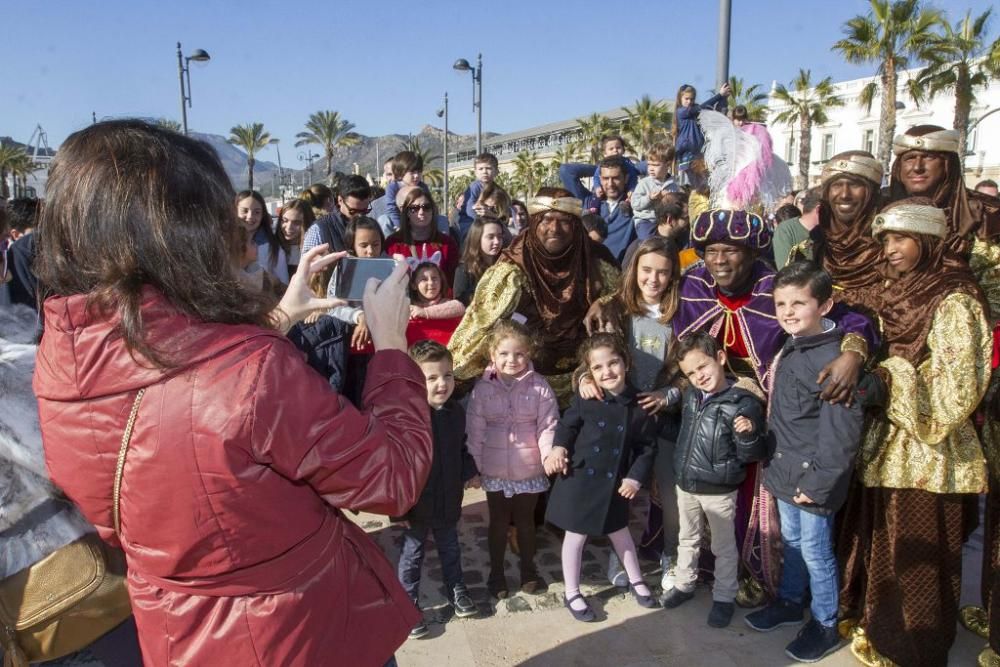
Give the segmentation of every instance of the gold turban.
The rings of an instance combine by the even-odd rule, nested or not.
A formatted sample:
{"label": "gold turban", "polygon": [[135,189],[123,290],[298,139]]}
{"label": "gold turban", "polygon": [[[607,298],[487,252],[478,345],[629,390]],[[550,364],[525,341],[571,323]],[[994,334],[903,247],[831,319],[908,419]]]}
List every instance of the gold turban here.
{"label": "gold turban", "polygon": [[948,230],[946,214],[944,210],[933,206],[910,204],[901,204],[879,214],[875,216],[871,229],[874,238],[886,232],[895,232],[930,235],[944,238]]}
{"label": "gold turban", "polygon": [[955,130],[938,130],[919,136],[915,136],[904,134],[896,135],[893,141],[893,153],[898,156],[909,151],[914,150],[957,153],[959,144],[959,133]]}
{"label": "gold turban", "polygon": [[536,213],[550,211],[559,211],[573,216],[578,218],[582,217],[582,203],[577,197],[560,197],[540,196],[528,199],[526,205],[529,215],[533,215]]}
{"label": "gold turban", "polygon": [[863,178],[878,186],[882,185],[883,169],[881,164],[876,158],[863,155],[852,154],[852,155],[835,156],[825,164],[822,172],[821,181],[823,185],[842,175],[851,175]]}

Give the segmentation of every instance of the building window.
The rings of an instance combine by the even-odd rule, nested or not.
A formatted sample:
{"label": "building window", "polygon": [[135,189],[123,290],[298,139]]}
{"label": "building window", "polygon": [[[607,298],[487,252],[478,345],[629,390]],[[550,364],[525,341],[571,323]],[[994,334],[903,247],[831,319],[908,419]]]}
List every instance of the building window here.
{"label": "building window", "polygon": [[822,143],[821,160],[825,162],[829,160],[833,155],[834,151],[834,136],[831,132],[822,136]]}
{"label": "building window", "polygon": [[875,129],[868,129],[863,131],[862,146],[862,150],[874,154],[875,150]]}
{"label": "building window", "polygon": [[786,155],[786,160],[789,164],[793,164],[797,161],[796,150],[796,144],[794,135],[788,134],[788,139]]}

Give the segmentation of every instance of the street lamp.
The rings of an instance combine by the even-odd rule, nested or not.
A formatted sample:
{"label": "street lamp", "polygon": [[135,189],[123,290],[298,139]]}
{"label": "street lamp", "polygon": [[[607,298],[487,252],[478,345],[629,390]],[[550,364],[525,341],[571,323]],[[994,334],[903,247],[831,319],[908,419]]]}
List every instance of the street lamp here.
{"label": "street lamp", "polygon": [[187,114],[187,108],[191,107],[190,61],[201,62],[206,62],[210,60],[209,54],[202,49],[197,49],[192,52],[190,56],[185,57],[182,52],[181,43],[177,41],[177,51],[179,75],[181,99],[182,121],[183,134],[188,135]]}
{"label": "street lamp", "polygon": [[443,208],[446,212],[450,210],[449,197],[448,168],[448,95],[446,91],[444,95],[444,107],[435,113],[439,118],[443,117],[444,121],[443,154],[443,191],[442,196]]}
{"label": "street lamp", "polygon": [[313,171],[313,160],[321,156],[309,150],[307,151],[298,153],[298,158],[300,162],[308,162],[308,166],[310,183],[312,183],[314,178]]}
{"label": "street lamp", "polygon": [[458,71],[471,71],[473,79],[473,108],[477,113],[476,154],[482,153],[482,56],[480,52],[478,56],[476,67],[472,67],[466,59],[457,59],[452,68]]}
{"label": "street lamp", "polygon": [[282,205],[284,205],[285,200],[284,177],[281,157],[280,152],[280,139],[276,138],[272,138],[269,143],[274,145],[277,153],[278,167],[278,184],[279,186]]}

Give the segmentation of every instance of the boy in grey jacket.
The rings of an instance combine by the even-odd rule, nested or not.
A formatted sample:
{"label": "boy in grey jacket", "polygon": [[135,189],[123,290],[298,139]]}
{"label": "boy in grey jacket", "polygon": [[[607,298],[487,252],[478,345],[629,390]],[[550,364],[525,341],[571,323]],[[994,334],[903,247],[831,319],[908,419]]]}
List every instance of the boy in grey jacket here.
{"label": "boy in grey jacket", "polygon": [[838,595],[837,567],[832,538],[834,515],[844,502],[862,430],[863,409],[860,403],[834,405],[819,398],[822,387],[815,381],[823,367],[840,355],[840,345],[845,332],[823,317],[833,308],[831,276],[811,262],[797,262],[784,267],[775,278],[773,290],[777,319],[789,337],[775,363],[773,387],[770,396],[769,426],[777,447],[764,472],[764,486],[776,497],[780,516],[784,560],[778,598],[767,607],[746,616],[746,624],[759,631],[769,631],[784,625],[802,623],[806,588],[811,590],[811,619],[786,648],[786,655],[801,662],[816,662],[839,646],[837,627]]}

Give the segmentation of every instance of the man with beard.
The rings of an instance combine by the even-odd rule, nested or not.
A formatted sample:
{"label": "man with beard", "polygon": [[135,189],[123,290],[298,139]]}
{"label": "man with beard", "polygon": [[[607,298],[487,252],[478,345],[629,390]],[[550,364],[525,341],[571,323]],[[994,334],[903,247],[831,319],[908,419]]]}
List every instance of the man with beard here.
{"label": "man with beard", "polygon": [[605,196],[603,200],[595,198],[581,183],[580,179],[592,173],[593,166],[574,163],[566,164],[560,168],[560,176],[564,186],[582,201],[584,210],[592,210],[599,214],[608,224],[608,235],[604,243],[617,261],[621,262],[630,243],[637,238],[643,240],[653,234],[652,224],[645,222],[635,223],[628,193],[626,189],[628,176],[627,164],[622,156],[612,155],[602,159],[599,165],[602,186]]}
{"label": "man with beard", "polygon": [[[770,233],[760,216],[743,210],[714,209],[701,214],[691,229],[692,245],[703,253],[704,265],[692,269],[682,278],[678,311],[672,323],[678,339],[702,329],[717,338],[726,350],[729,367],[734,374],[754,379],[766,391],[770,390],[772,362],[787,338],[775,315],[772,288],[775,270],[758,256],[771,245]],[[778,581],[780,537],[775,506],[755,474],[749,474],[738,498],[737,535],[743,546],[743,561],[754,580],[743,578],[737,601],[749,607],[763,601],[764,589],[774,592]],[[846,331],[840,357],[824,368],[817,380],[825,400],[850,401],[869,351],[877,349],[878,339],[871,321],[839,304],[828,316]]]}
{"label": "man with beard", "polygon": [[[931,198],[936,206],[945,210],[949,224],[949,245],[965,257],[989,303],[991,320],[995,326],[1000,313],[1000,202],[989,195],[965,188],[958,152],[958,132],[924,124],[894,138],[893,148],[897,158],[892,168],[889,196],[894,200],[908,196],[925,196]],[[1000,665],[1000,376],[995,371],[982,409],[981,439],[989,470],[981,592],[985,608],[967,607],[961,610],[960,621],[968,629],[989,640],[989,647],[980,655],[980,665]],[[969,507],[970,525],[974,525],[977,508]],[[998,363],[994,353],[994,366]]]}

